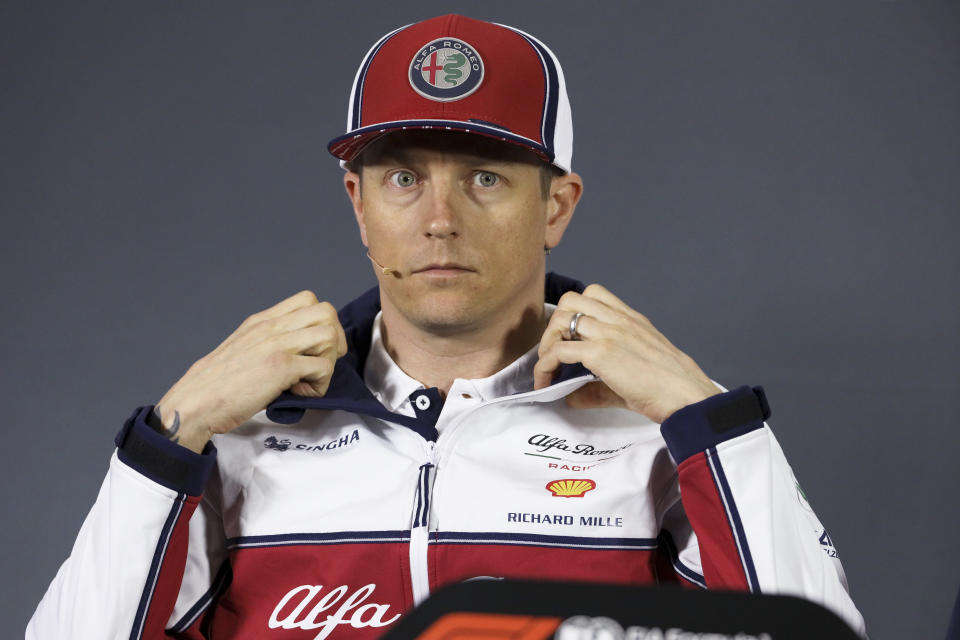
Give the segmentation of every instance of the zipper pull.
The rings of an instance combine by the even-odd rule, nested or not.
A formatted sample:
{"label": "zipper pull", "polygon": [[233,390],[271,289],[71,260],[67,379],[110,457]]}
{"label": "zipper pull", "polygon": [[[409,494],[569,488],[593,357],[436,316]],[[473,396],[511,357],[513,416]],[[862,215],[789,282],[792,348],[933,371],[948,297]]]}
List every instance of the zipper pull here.
{"label": "zipper pull", "polygon": [[430,476],[431,469],[435,469],[436,447],[435,442],[427,442],[425,447],[426,461],[420,465],[418,477],[414,514],[411,529],[415,531],[429,526],[429,508],[432,491]]}

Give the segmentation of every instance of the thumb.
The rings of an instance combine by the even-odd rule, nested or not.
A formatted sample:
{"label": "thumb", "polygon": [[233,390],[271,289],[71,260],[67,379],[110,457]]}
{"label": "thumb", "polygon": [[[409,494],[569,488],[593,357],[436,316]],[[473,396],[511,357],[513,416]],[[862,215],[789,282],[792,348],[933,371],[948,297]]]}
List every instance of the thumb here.
{"label": "thumb", "polygon": [[626,407],[624,400],[612,390],[603,382],[598,380],[587,384],[581,387],[569,395],[565,398],[567,406],[574,408],[584,409],[589,408],[603,408],[607,407],[620,408]]}
{"label": "thumb", "polygon": [[290,388],[290,392],[295,395],[305,397],[323,397],[325,394],[329,385],[329,377],[325,380],[313,381],[300,380]]}

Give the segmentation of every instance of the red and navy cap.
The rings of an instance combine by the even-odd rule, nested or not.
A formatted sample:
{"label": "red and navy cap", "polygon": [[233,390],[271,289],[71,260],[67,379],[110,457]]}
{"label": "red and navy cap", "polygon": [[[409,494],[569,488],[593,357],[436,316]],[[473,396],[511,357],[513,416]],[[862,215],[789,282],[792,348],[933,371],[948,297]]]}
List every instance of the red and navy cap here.
{"label": "red and navy cap", "polygon": [[572,118],[562,70],[556,57],[541,41],[513,27],[476,20],[457,15],[445,15],[402,27],[383,36],[366,54],[355,77],[348,109],[347,132],[328,143],[328,151],[345,163],[353,159],[368,144],[384,133],[409,129],[453,130],[475,133],[523,146],[565,172],[571,171],[572,145]]}

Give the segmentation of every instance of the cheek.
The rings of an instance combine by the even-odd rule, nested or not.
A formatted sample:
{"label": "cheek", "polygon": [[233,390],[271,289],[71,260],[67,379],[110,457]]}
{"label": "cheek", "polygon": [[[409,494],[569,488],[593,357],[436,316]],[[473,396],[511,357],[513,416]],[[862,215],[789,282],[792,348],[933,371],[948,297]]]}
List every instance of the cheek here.
{"label": "cheek", "polygon": [[403,216],[394,215],[378,207],[369,207],[366,211],[365,220],[366,234],[369,246],[374,246],[384,250],[396,244],[408,231],[402,227]]}
{"label": "cheek", "polygon": [[504,231],[504,237],[511,245],[520,249],[537,250],[543,246],[546,230],[545,219],[546,215],[541,200],[530,200],[522,207],[516,209],[511,220],[510,228]]}
{"label": "cheek", "polygon": [[529,254],[536,254],[544,242],[542,229],[534,226],[526,226],[521,228],[514,227],[504,231],[500,237],[500,242],[504,252],[513,252],[518,260]]}
{"label": "cheek", "polygon": [[545,226],[536,219],[526,220],[520,225],[515,218],[510,223],[496,228],[490,239],[489,252],[497,257],[497,263],[503,266],[504,270],[521,272],[525,272],[536,267],[542,255],[545,242]]}

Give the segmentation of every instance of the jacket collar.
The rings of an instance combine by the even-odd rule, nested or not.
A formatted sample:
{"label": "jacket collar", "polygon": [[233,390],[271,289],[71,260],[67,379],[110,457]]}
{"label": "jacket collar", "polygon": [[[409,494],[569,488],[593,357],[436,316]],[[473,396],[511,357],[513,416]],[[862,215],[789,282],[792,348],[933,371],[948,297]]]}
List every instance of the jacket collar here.
{"label": "jacket collar", "polygon": [[[378,401],[368,389],[363,378],[364,366],[371,342],[374,318],[380,310],[380,296],[378,287],[373,287],[338,311],[338,316],[344,331],[348,348],[347,354],[338,359],[326,394],[319,398],[308,398],[284,392],[267,406],[267,416],[271,421],[282,424],[292,424],[300,421],[307,409],[340,410],[368,415],[407,426],[419,432],[425,431],[420,435],[436,437],[432,426],[428,427],[416,418],[391,412]],[[584,286],[580,281],[550,272],[545,277],[545,302],[556,304],[564,293],[571,291],[582,293]],[[562,364],[553,384],[591,373],[582,365],[577,363],[572,365]]]}

